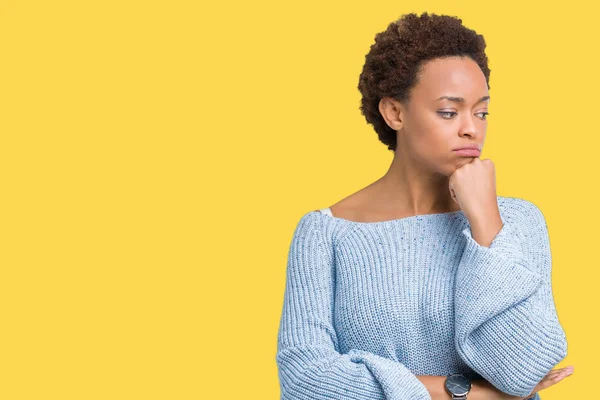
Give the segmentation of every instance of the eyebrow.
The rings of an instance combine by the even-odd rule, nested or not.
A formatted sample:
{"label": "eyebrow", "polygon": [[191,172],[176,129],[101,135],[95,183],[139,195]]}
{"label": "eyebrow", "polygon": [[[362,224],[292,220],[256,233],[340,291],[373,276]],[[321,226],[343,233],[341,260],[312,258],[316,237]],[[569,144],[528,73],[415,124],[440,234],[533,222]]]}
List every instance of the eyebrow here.
{"label": "eyebrow", "polygon": [[[438,101],[444,99],[448,99],[446,100],[462,103],[466,102],[465,101],[465,99],[461,97],[445,96],[443,96],[435,100]],[[483,96],[478,100],[476,104],[486,100],[490,100],[490,96]]]}

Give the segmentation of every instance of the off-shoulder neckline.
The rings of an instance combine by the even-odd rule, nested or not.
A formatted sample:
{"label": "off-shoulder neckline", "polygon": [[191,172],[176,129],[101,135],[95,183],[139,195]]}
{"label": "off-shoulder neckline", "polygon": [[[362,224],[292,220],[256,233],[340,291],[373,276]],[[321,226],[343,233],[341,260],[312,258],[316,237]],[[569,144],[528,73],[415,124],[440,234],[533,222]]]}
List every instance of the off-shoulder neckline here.
{"label": "off-shoulder neckline", "polygon": [[[326,218],[329,218],[333,220],[349,224],[369,226],[398,223],[414,221],[424,219],[431,219],[446,218],[450,217],[454,215],[464,215],[463,210],[458,210],[449,212],[439,213],[420,214],[388,220],[380,221],[368,221],[366,222],[354,221],[343,218],[337,217],[332,215],[329,207],[317,210],[311,212],[321,215]],[[329,213],[323,213],[324,210],[328,210]]]}

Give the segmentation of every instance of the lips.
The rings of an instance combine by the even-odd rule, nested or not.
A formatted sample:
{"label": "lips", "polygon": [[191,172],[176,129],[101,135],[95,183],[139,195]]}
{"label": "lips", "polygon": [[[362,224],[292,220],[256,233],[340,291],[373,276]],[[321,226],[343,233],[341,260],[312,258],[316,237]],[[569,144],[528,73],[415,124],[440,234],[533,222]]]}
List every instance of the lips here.
{"label": "lips", "polygon": [[463,149],[454,150],[455,153],[461,156],[468,157],[479,157],[481,152],[477,149],[469,148],[461,148]]}

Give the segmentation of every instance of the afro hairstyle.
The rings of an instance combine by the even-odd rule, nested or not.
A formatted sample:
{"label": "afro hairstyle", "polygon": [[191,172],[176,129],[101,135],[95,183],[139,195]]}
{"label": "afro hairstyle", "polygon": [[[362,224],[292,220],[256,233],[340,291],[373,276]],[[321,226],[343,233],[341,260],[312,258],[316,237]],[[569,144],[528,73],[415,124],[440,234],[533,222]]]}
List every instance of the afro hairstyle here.
{"label": "afro hairstyle", "polygon": [[483,36],[462,25],[462,20],[456,17],[423,12],[420,16],[414,13],[406,14],[388,25],[386,30],[376,34],[374,43],[365,57],[365,62],[359,78],[358,88],[362,96],[360,110],[365,117],[368,124],[372,124],[381,142],[387,146],[389,150],[395,152],[397,144],[396,131],[386,123],[379,111],[379,103],[383,97],[391,97],[406,105],[410,99],[410,90],[416,85],[421,68],[425,62],[433,59],[456,56],[469,57],[477,63],[485,76],[489,88],[490,71],[485,50],[486,44]]}

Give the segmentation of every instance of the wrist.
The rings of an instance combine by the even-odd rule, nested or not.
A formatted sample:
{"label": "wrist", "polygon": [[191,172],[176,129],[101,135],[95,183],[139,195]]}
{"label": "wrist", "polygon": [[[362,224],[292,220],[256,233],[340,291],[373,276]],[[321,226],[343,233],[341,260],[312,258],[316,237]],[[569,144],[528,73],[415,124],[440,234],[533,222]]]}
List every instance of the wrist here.
{"label": "wrist", "polygon": [[444,387],[447,394],[450,395],[453,400],[466,400],[471,392],[472,388],[472,380],[466,376],[460,373],[453,373],[446,376]]}
{"label": "wrist", "polygon": [[499,215],[493,215],[486,218],[475,219],[469,222],[472,238],[482,246],[489,247],[490,245],[501,230],[503,226],[503,221]]}
{"label": "wrist", "polygon": [[468,400],[485,400],[490,398],[494,388],[487,380],[481,379],[472,380],[471,393],[469,393]]}
{"label": "wrist", "polygon": [[449,396],[446,391],[444,387],[445,381],[446,376],[422,375],[416,375],[417,379],[421,381],[428,391],[432,400],[448,400]]}

